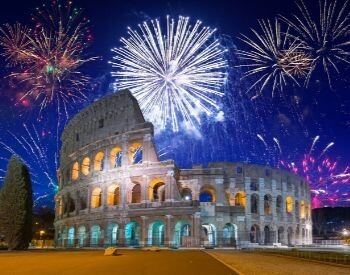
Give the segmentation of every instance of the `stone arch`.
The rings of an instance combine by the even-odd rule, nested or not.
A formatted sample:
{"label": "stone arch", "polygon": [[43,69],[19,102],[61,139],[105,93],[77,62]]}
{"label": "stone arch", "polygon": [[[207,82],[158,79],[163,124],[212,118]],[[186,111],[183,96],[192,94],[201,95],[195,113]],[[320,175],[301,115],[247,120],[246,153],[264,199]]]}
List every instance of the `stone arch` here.
{"label": "stone arch", "polygon": [[165,233],[165,224],[163,221],[159,220],[156,220],[149,224],[148,231],[148,245],[155,246],[162,246],[164,245]]}
{"label": "stone arch", "polygon": [[160,178],[156,178],[151,181],[149,185],[149,197],[150,201],[165,201],[165,184],[164,180]]}
{"label": "stone arch", "polygon": [[222,231],[223,237],[223,246],[236,246],[238,232],[237,231],[237,226],[234,224],[230,223],[226,223],[223,228],[223,233]]}
{"label": "stone arch", "polygon": [[121,167],[122,165],[122,150],[118,145],[111,150],[109,158],[110,164],[110,165],[112,168]]}
{"label": "stone arch", "polygon": [[266,225],[264,228],[264,244],[267,245],[272,244],[273,242],[273,232],[270,227],[271,226]]}
{"label": "stone arch", "polygon": [[66,198],[66,209],[65,207],[66,213],[70,213],[75,211],[76,209],[75,201],[74,200],[71,196],[70,193],[67,193]]}
{"label": "stone arch", "polygon": [[288,214],[292,214],[293,210],[293,198],[291,196],[287,196],[285,201],[286,205],[286,213]]}
{"label": "stone arch", "polygon": [[136,221],[132,221],[125,225],[125,240],[126,246],[137,246],[139,245],[140,235],[140,227],[139,225]]}
{"label": "stone arch", "polygon": [[[187,242],[188,239],[191,235],[191,227],[189,222],[188,221],[180,220],[182,221],[177,221],[174,228],[173,245],[176,246],[184,246]],[[191,243],[188,243],[188,245],[191,245]]]}
{"label": "stone arch", "polygon": [[119,227],[118,224],[114,223],[109,223],[107,227],[106,238],[106,244],[109,246],[116,246],[118,243],[118,231]]}
{"label": "stone arch", "polygon": [[251,213],[254,214],[259,214],[259,195],[255,193],[251,195]]}
{"label": "stone arch", "polygon": [[202,237],[204,241],[204,246],[209,246],[211,247],[216,246],[216,242],[217,236],[216,238],[217,233],[215,225],[211,224],[202,224]]}
{"label": "stone arch", "polygon": [[253,243],[260,243],[260,227],[256,224],[255,224],[251,226],[250,233],[250,242]]}
{"label": "stone arch", "polygon": [[185,187],[181,189],[181,196],[183,200],[187,201],[191,201],[193,199],[192,195],[192,191],[189,187]]}
{"label": "stone arch", "polygon": [[138,183],[134,183],[133,188],[131,190],[131,203],[141,203],[141,185]]}
{"label": "stone arch", "polygon": [[68,243],[67,241],[68,247],[74,247],[75,243],[75,229],[72,225],[68,230]]}
{"label": "stone arch", "polygon": [[280,243],[284,243],[284,228],[285,227],[281,226],[278,228],[277,237],[277,242]]}
{"label": "stone arch", "polygon": [[91,196],[91,208],[97,208],[101,206],[102,204],[102,192],[101,188],[97,187],[93,189]]}
{"label": "stone arch", "polygon": [[200,202],[216,202],[216,192],[215,188],[211,185],[205,185],[201,187],[199,197]]}
{"label": "stone arch", "polygon": [[287,242],[288,246],[292,246],[290,245],[294,244],[294,233],[292,228],[290,227],[288,227],[287,232]]}
{"label": "stone arch", "polygon": [[94,171],[96,172],[103,171],[104,169],[104,153],[102,151],[98,152],[95,156],[94,165]]}
{"label": "stone arch", "polygon": [[131,164],[135,164],[142,163],[143,159],[143,150],[142,143],[140,142],[134,142],[130,144],[128,152],[129,162]]}
{"label": "stone arch", "polygon": [[272,213],[272,196],[270,194],[266,194],[264,197],[264,214],[267,215],[271,215]]}
{"label": "stone arch", "polygon": [[90,159],[89,157],[85,157],[82,162],[81,167],[82,174],[85,176],[89,175],[90,171]]}
{"label": "stone arch", "polygon": [[107,190],[107,205],[111,206],[118,205],[119,205],[120,201],[120,189],[118,185],[114,184],[110,186],[109,186]]}
{"label": "stone arch", "polygon": [[100,245],[101,233],[101,229],[99,225],[93,225],[90,229],[90,245],[94,247],[95,247]]}
{"label": "stone arch", "polygon": [[76,160],[76,163],[75,161],[72,167],[71,174],[71,179],[72,181],[76,181],[79,177],[79,164]]}
{"label": "stone arch", "polygon": [[237,206],[241,206],[245,207],[246,203],[246,196],[245,192],[241,191],[240,191],[236,193],[235,198],[235,205]]}
{"label": "stone arch", "polygon": [[84,247],[86,244],[86,227],[83,225],[82,225],[78,227],[78,233],[77,231],[78,235],[77,237],[78,239],[78,246],[80,247]]}
{"label": "stone arch", "polygon": [[281,195],[278,195],[276,198],[276,213],[279,217],[280,216],[282,215],[283,199]]}

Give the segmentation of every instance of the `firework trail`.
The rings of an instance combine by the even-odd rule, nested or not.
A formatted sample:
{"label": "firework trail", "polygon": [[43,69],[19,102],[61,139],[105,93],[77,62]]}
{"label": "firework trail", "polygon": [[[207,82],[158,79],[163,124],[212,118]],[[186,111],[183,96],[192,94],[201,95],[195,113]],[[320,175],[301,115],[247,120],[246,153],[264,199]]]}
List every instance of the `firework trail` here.
{"label": "firework trail", "polygon": [[259,96],[265,88],[271,87],[273,96],[276,90],[283,91],[284,87],[288,84],[288,80],[298,84],[298,78],[307,74],[311,61],[308,55],[302,51],[301,44],[295,39],[291,39],[288,28],[286,30],[282,30],[281,22],[276,19],[273,25],[269,20],[259,20],[260,31],[253,29],[254,39],[242,34],[239,38],[242,42],[248,46],[249,50],[236,50],[241,60],[241,64],[238,66],[246,69],[244,77],[254,77],[258,79],[249,87],[248,92],[254,88],[258,88],[258,93],[253,98]]}
{"label": "firework trail", "polygon": [[306,78],[306,85],[308,85],[312,74],[319,68],[323,70],[327,75],[329,86],[332,87],[331,74],[332,71],[339,73],[339,64],[350,64],[350,19],[349,14],[348,1],[345,1],[343,5],[339,5],[337,0],[332,1],[322,0],[319,1],[319,12],[314,14],[310,11],[304,1],[301,0],[296,2],[297,7],[299,11],[298,15],[294,14],[291,20],[281,15],[282,20],[288,24],[293,32],[292,36],[300,42],[305,53],[310,56],[312,60],[311,65]]}
{"label": "firework trail", "polygon": [[67,105],[81,101],[86,99],[85,89],[90,79],[79,70],[83,65],[96,59],[96,57],[86,57],[84,52],[89,45],[92,38],[88,25],[88,20],[81,15],[81,10],[72,7],[72,3],[68,2],[64,6],[54,0],[49,7],[37,8],[36,14],[32,16],[34,26],[31,28],[17,24],[13,25],[7,24],[0,29],[0,45],[3,49],[2,54],[13,71],[9,75],[12,86],[16,87],[21,86],[26,92],[21,96],[20,101],[27,99],[39,102],[40,112],[50,104],[54,104],[57,108],[57,114],[65,113],[68,118]]}
{"label": "firework trail", "polygon": [[146,118],[159,128],[163,129],[169,124],[174,132],[179,131],[180,123],[194,127],[200,125],[200,115],[204,113],[208,116],[214,115],[220,110],[216,98],[223,96],[222,88],[225,82],[227,63],[224,55],[225,51],[218,40],[214,38],[215,29],[204,27],[199,20],[191,27],[189,17],[179,16],[177,21],[168,16],[166,20],[166,26],[162,26],[160,20],[153,20],[139,25],[139,30],[128,29],[128,38],[121,38],[122,47],[111,49],[116,54],[111,63],[115,70],[112,74],[116,78],[115,85],[115,90],[129,89],[137,99]]}

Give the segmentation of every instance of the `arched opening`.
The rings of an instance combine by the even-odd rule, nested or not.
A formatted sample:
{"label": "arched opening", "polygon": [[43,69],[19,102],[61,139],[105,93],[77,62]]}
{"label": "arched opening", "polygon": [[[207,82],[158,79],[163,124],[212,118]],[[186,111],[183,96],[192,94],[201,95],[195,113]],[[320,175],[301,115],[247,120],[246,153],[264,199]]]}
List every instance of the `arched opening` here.
{"label": "arched opening", "polygon": [[76,181],[79,177],[79,164],[80,163],[76,162],[73,164],[71,178],[72,181]]}
{"label": "arched opening", "polygon": [[246,203],[246,196],[245,192],[241,191],[239,192],[237,192],[235,196],[235,205],[237,206],[241,206],[245,207]]}
{"label": "arched opening", "polygon": [[115,147],[111,150],[109,160],[110,158],[110,164],[112,168],[121,167],[122,163],[122,151],[120,147]]}
{"label": "arched opening", "polygon": [[135,142],[131,144],[129,148],[129,160],[130,164],[135,164],[142,163],[143,157],[143,149],[142,144],[138,142]]}
{"label": "arched opening", "polygon": [[102,190],[98,187],[94,189],[91,196],[91,208],[97,208],[101,206],[102,200]]}
{"label": "arched opening", "polygon": [[216,245],[216,227],[212,224],[203,224],[202,227],[202,237],[204,241],[204,246],[208,246],[212,247]]}
{"label": "arched opening", "polygon": [[258,225],[255,224],[251,226],[250,233],[250,242],[253,243],[260,243],[260,229]]}
{"label": "arched opening", "polygon": [[265,226],[264,229],[264,244],[267,245],[274,243],[272,242],[272,238],[273,239],[271,235],[272,235],[272,231],[271,231],[269,226]]}
{"label": "arched opening", "polygon": [[127,246],[137,246],[139,245],[140,233],[140,227],[138,223],[134,221],[130,222],[125,226],[125,242]]}
{"label": "arched opening", "polygon": [[190,224],[186,221],[179,221],[175,224],[174,237],[174,241],[173,245],[176,246],[191,246],[191,238],[190,240],[191,233],[191,229]]}
{"label": "arched opening", "polygon": [[98,172],[99,171],[103,171],[104,167],[104,153],[102,152],[98,152],[95,157],[94,166],[94,171]]}
{"label": "arched opening", "polygon": [[259,196],[256,194],[252,194],[251,197],[251,213],[254,214],[259,214]]}
{"label": "arched opening", "polygon": [[119,205],[120,192],[119,187],[118,185],[113,185],[109,187],[107,191],[107,205],[111,206],[118,205]]}
{"label": "arched opening", "polygon": [[282,205],[283,201],[282,196],[278,195],[276,199],[276,213],[280,218],[282,214]]}
{"label": "arched opening", "polygon": [[89,157],[85,157],[82,162],[81,171],[82,169],[82,174],[86,176],[90,173],[90,159]]}
{"label": "arched opening", "polygon": [[151,181],[149,185],[149,200],[152,201],[165,201],[165,184],[162,178],[156,178]]}
{"label": "arched opening", "polygon": [[78,229],[78,243],[79,247],[83,247],[87,244],[85,243],[86,241],[86,230],[85,226],[80,226]]}
{"label": "arched opening", "polygon": [[75,202],[69,193],[67,195],[67,200],[66,204],[67,208],[66,207],[67,213],[69,213],[74,212],[76,208],[75,206]]}
{"label": "arched opening", "polygon": [[186,201],[191,201],[192,199],[192,190],[189,188],[186,187],[182,189],[181,192],[182,199]]}
{"label": "arched opening", "polygon": [[141,203],[141,185],[137,183],[135,184],[134,185],[132,189],[131,196],[131,203]]}
{"label": "arched opening", "polygon": [[259,190],[258,185],[257,179],[251,179],[250,186],[250,190],[253,191],[257,191]]}
{"label": "arched opening", "polygon": [[293,201],[292,197],[288,196],[286,199],[286,211],[288,214],[292,214],[293,210]]}
{"label": "arched opening", "polygon": [[148,234],[148,245],[157,246],[162,246],[164,245],[165,225],[163,221],[158,220],[153,222],[149,225]]}
{"label": "arched opening", "polygon": [[306,214],[305,216],[305,202],[302,200],[300,203],[300,218],[303,218],[301,219],[305,218]]}
{"label": "arched opening", "polygon": [[114,223],[112,223],[108,225],[107,230],[107,244],[110,246],[116,246],[118,243],[118,225]]}
{"label": "arched opening", "polygon": [[287,238],[288,246],[291,246],[293,243],[294,242],[293,237],[293,229],[290,227],[288,227],[287,232]]}
{"label": "arched opening", "polygon": [[277,242],[280,243],[284,243],[284,229],[283,227],[279,227],[278,230],[278,235]]}
{"label": "arched opening", "polygon": [[237,236],[237,226],[227,222],[223,228],[223,246],[236,246]]}
{"label": "arched opening", "polygon": [[272,213],[272,199],[271,195],[265,195],[264,198],[264,214],[267,215],[271,215]]}
{"label": "arched opening", "polygon": [[70,227],[68,230],[68,245],[69,247],[73,247],[75,242],[75,231],[74,227]]}
{"label": "arched opening", "polygon": [[216,200],[216,192],[214,187],[209,185],[205,185],[200,189],[199,200],[201,202],[215,202]]}
{"label": "arched opening", "polygon": [[101,234],[101,230],[99,225],[93,225],[91,228],[90,242],[91,246],[99,246],[100,242]]}

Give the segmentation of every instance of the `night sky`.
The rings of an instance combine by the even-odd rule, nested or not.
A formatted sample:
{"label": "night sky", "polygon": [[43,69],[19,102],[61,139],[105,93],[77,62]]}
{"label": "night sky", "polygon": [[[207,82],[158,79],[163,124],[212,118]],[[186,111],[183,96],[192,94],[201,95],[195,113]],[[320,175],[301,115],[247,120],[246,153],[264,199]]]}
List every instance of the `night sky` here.
{"label": "night sky", "polygon": [[[100,56],[99,60],[86,65],[83,70],[93,78],[87,93],[88,101],[70,105],[67,118],[64,114],[57,115],[56,106],[50,106],[39,115],[35,101],[27,102],[18,102],[18,95],[22,93],[16,89],[9,88],[7,75],[9,71],[4,59],[0,58],[0,132],[0,178],[4,176],[11,149],[29,165],[33,177],[36,205],[46,205],[53,208],[53,197],[57,183],[55,171],[59,164],[57,153],[59,146],[59,137],[64,125],[70,117],[89,104],[102,96],[112,92],[110,84],[114,81],[109,73],[112,69],[108,63],[112,58],[111,48],[120,46],[119,38],[126,35],[127,26],[134,28],[141,22],[156,18],[163,19],[167,15],[177,18],[178,15],[188,16],[195,20],[199,19],[206,26],[218,29],[217,33],[222,37],[223,44],[230,49],[228,56],[230,67],[229,83],[225,89],[225,96],[218,101],[225,115],[224,121],[215,121],[203,118],[201,126],[196,133],[187,132],[173,133],[169,130],[156,132],[156,143],[162,159],[175,159],[179,167],[190,167],[194,164],[206,164],[211,161],[243,161],[281,167],[281,161],[299,164],[308,152],[315,136],[320,137],[312,153],[316,160],[320,162],[325,159],[337,162],[338,172],[342,173],[349,164],[350,152],[349,140],[350,135],[349,68],[341,65],[339,74],[332,73],[333,87],[330,89],[324,73],[318,71],[308,88],[297,86],[291,83],[284,91],[283,96],[271,97],[271,93],[267,92],[255,100],[250,100],[251,94],[246,93],[249,83],[241,78],[241,70],[237,67],[237,59],[233,49],[246,47],[237,37],[240,33],[251,35],[250,28],[257,28],[257,19],[272,19],[281,14],[289,17],[296,9],[294,1],[251,0],[241,1],[175,1],[82,1],[74,1],[74,5],[84,9],[84,13],[91,21],[91,28],[94,38],[88,53],[95,56]],[[30,24],[30,14],[44,1],[7,1],[1,5],[0,16],[0,24],[20,22],[24,24]],[[314,203],[314,207],[327,206],[350,206],[349,181],[337,185],[327,181],[321,189],[325,192]],[[313,10],[317,12],[318,8],[315,1],[306,1]],[[323,149],[331,142],[335,144],[321,157]],[[316,170],[311,177],[318,178],[317,172],[326,175],[326,171],[320,172]],[[273,138],[278,139],[281,149],[277,148]],[[266,144],[259,139],[257,135],[262,136]]]}

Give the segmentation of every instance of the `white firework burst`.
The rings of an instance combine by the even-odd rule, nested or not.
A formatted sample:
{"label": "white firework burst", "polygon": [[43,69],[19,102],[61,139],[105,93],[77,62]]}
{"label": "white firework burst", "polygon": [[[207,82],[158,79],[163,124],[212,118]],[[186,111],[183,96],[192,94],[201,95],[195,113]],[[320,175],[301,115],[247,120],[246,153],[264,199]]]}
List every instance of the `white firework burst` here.
{"label": "white firework burst", "polygon": [[121,38],[122,47],[111,49],[116,54],[111,63],[115,70],[112,75],[116,77],[115,90],[129,89],[138,101],[146,119],[163,129],[170,125],[173,131],[178,131],[180,122],[195,128],[200,123],[200,114],[204,113],[208,116],[216,113],[219,109],[217,98],[223,95],[222,87],[226,79],[226,70],[227,64],[224,54],[225,50],[214,36],[216,30],[209,27],[203,27],[199,20],[191,27],[189,17],[179,16],[177,21],[167,16],[165,30],[158,19],[139,25],[139,30],[128,29],[128,38]]}

